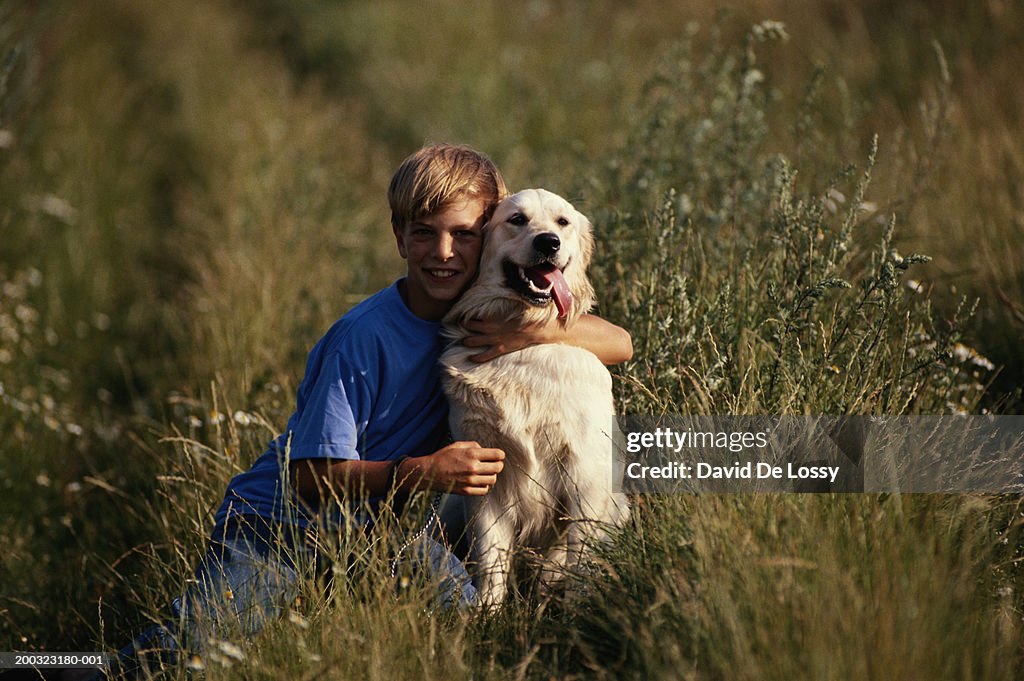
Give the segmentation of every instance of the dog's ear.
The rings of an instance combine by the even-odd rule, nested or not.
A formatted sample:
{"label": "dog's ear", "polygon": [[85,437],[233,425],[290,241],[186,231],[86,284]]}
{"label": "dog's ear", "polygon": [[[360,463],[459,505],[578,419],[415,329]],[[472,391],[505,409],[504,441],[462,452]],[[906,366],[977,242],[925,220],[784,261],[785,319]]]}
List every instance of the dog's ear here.
{"label": "dog's ear", "polygon": [[582,254],[584,269],[589,268],[591,261],[594,245],[592,222],[585,216],[577,211],[580,236]]}
{"label": "dog's ear", "polygon": [[489,235],[492,229],[493,215],[492,218],[483,224],[481,228],[480,233],[482,244],[486,243],[488,235]]}
{"label": "dog's ear", "polygon": [[577,211],[577,231],[581,256],[579,264],[574,269],[573,275],[570,279],[570,285],[573,295],[573,308],[569,320],[574,321],[580,315],[589,311],[595,303],[595,292],[586,273],[591,261],[594,245],[591,222],[582,214]]}
{"label": "dog's ear", "polygon": [[496,261],[497,254],[491,251],[499,245],[494,240],[494,234],[500,229],[501,223],[495,212],[481,228],[480,235],[481,240],[480,251],[480,260],[478,264],[477,278],[487,263]]}

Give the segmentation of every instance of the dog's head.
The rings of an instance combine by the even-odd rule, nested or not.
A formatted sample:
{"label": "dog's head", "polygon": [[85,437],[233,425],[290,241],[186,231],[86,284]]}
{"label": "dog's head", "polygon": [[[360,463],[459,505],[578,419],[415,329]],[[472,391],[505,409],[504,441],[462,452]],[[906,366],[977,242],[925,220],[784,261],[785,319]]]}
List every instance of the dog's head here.
{"label": "dog's head", "polygon": [[543,189],[527,189],[510,196],[499,204],[485,228],[485,239],[478,281],[491,285],[500,284],[535,311],[557,310],[557,317],[572,322],[594,304],[594,291],[585,274],[594,248],[590,221],[562,197]]}

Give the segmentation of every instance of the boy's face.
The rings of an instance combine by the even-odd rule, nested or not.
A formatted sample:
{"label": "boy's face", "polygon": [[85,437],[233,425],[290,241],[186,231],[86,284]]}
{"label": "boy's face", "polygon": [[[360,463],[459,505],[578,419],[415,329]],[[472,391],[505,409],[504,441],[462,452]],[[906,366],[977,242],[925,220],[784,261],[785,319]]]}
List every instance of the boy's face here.
{"label": "boy's face", "polygon": [[412,312],[422,318],[436,321],[442,318],[475,277],[482,245],[482,232],[486,203],[483,199],[471,198],[457,200],[439,213],[412,221],[402,231],[394,230],[400,255],[407,260],[408,272],[404,294],[406,303]]}

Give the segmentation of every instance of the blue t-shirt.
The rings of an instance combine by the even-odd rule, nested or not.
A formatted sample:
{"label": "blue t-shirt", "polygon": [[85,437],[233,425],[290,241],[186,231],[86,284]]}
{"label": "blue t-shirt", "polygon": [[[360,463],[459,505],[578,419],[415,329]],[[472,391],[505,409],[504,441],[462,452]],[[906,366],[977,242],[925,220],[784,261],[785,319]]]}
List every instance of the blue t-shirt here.
{"label": "blue t-shirt", "polygon": [[296,409],[283,432],[249,470],[233,478],[215,520],[220,530],[229,516],[254,514],[273,522],[292,522],[304,527],[312,519],[293,504],[293,511],[286,516],[282,499],[295,499],[293,490],[284,486],[282,472],[287,469],[286,460],[313,458],[383,461],[403,455],[418,456],[432,453],[442,446],[447,433],[447,404],[441,391],[439,359],[444,343],[440,333],[441,324],[416,317],[402,301],[397,282],[352,308],[330,328],[309,354],[305,376],[298,389]]}

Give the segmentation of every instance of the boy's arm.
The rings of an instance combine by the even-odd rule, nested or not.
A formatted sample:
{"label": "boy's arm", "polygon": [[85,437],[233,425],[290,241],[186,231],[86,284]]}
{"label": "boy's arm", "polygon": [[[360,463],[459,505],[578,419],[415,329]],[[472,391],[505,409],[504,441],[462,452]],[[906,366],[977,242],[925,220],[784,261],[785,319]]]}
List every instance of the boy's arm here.
{"label": "boy's arm", "polygon": [[476,333],[462,341],[465,346],[473,348],[482,347],[483,351],[468,358],[476,362],[485,362],[501,355],[519,350],[530,345],[549,343],[562,343],[582,348],[591,352],[607,365],[617,364],[631,359],[633,350],[630,334],[624,329],[597,316],[587,314],[581,316],[568,330],[557,322],[542,326],[519,328],[506,323],[481,320],[472,320],[466,324],[466,328]]}
{"label": "boy's arm", "polygon": [[503,467],[504,453],[498,449],[481,447],[477,442],[455,442],[429,455],[404,459],[399,464],[392,479],[392,461],[339,460],[321,458],[290,461],[292,483],[299,497],[311,507],[318,508],[322,499],[331,497],[332,493],[345,494],[368,493],[372,496],[382,496],[390,492],[388,485],[390,480],[394,480],[395,491],[407,493],[419,490],[442,491],[471,496],[480,496],[489,493]]}

